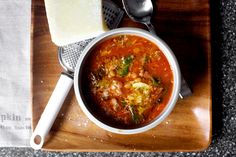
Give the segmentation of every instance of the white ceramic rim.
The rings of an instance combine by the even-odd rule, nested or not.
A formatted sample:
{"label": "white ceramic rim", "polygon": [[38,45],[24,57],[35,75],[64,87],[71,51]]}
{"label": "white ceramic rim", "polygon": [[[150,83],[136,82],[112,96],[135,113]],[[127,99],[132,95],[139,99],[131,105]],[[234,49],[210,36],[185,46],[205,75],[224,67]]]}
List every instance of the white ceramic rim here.
{"label": "white ceramic rim", "polygon": [[[98,126],[106,130],[114,133],[123,134],[134,134],[143,132],[151,129],[155,127],[159,124],[170,114],[174,107],[178,99],[181,85],[181,75],[179,65],[176,58],[174,54],[167,44],[161,39],[157,36],[150,33],[142,29],[135,28],[131,28],[127,27],[128,28],[120,28],[109,31],[102,34],[96,38],[85,48],[78,61],[76,67],[74,77],[74,88],[77,100],[82,110],[88,118]],[[87,55],[91,48],[95,45],[100,41],[103,40],[108,37],[116,35],[120,35],[123,34],[127,34],[139,36],[147,39],[151,41],[157,45],[167,58],[173,72],[174,82],[172,94],[170,99],[164,110],[157,116],[155,120],[148,124],[139,128],[129,129],[123,129],[112,127],[102,122],[92,115],[85,105],[82,98],[80,93],[81,93],[79,86],[79,74],[81,71],[81,66],[83,62],[83,60]]]}

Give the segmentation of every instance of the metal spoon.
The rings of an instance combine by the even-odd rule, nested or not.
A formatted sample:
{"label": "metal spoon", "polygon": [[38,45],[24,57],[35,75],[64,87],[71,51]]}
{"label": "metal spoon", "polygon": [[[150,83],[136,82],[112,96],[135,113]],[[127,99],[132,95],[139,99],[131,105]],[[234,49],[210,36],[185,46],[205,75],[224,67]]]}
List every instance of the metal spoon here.
{"label": "metal spoon", "polygon": [[123,5],[126,12],[129,17],[133,20],[137,22],[140,22],[146,25],[151,33],[156,34],[154,27],[151,23],[151,19],[153,11],[153,7],[152,2],[151,0],[122,0]]}
{"label": "metal spoon", "polygon": [[[151,0],[122,0],[123,6],[128,16],[134,21],[142,23],[146,25],[151,33],[154,34],[156,34],[154,27],[151,23],[151,19],[153,11],[153,5]],[[179,94],[179,97],[182,99],[187,96],[193,95],[192,94],[191,90],[188,85],[184,78],[182,76],[181,86],[181,90]]]}

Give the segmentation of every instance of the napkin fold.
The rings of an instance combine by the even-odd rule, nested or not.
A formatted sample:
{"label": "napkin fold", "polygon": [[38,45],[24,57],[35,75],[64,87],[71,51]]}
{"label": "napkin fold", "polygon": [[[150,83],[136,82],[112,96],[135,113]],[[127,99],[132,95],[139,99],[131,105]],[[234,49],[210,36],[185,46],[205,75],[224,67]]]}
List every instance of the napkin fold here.
{"label": "napkin fold", "polygon": [[0,147],[24,147],[29,146],[29,140],[31,133],[31,123],[30,92],[30,30],[31,8],[31,0],[0,0]]}

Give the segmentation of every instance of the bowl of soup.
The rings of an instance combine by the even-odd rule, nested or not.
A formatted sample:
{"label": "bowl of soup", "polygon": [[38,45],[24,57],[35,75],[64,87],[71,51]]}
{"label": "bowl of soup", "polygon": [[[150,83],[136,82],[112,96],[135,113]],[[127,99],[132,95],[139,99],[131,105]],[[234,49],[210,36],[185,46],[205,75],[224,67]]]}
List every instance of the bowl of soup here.
{"label": "bowl of soup", "polygon": [[170,113],[177,102],[181,83],[180,78],[181,76],[179,66],[175,56],[167,44],[157,36],[150,33],[144,30],[135,28],[119,28],[107,32],[94,39],[85,49],[80,57],[76,67],[74,79],[74,88],[79,105],[87,117],[98,126],[110,132],[122,134],[133,134],[143,132],[153,128],[162,122]]}

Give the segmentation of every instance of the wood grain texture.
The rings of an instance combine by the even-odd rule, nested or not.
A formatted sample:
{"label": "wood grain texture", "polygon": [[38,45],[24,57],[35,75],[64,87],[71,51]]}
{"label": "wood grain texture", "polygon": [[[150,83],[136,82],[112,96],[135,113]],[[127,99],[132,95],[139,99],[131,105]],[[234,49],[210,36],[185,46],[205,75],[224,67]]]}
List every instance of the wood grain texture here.
{"label": "wood grain texture", "polygon": [[[73,88],[70,92],[43,147],[44,150],[63,151],[94,151],[98,152],[105,151],[195,151],[206,149],[211,141],[211,128],[212,130],[211,111],[212,102],[211,93],[211,64],[210,29],[210,9],[209,0],[160,0],[154,1],[155,9],[153,23],[159,36],[172,48],[178,59],[183,75],[189,83],[193,91],[193,95],[183,100],[179,100],[171,114],[159,125],[155,128],[144,133],[133,135],[120,135],[111,133],[99,128],[86,117],[81,110],[76,100]],[[51,42],[43,0],[33,0],[32,8],[31,51],[32,89],[32,126],[35,127],[59,78],[60,74],[63,70],[59,64],[57,56],[57,47]],[[143,25],[133,22],[125,15],[119,27],[138,27],[146,29]],[[120,0],[113,1],[122,7]]]}

